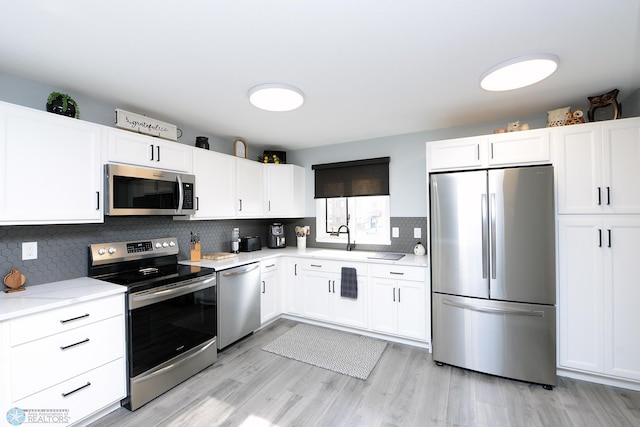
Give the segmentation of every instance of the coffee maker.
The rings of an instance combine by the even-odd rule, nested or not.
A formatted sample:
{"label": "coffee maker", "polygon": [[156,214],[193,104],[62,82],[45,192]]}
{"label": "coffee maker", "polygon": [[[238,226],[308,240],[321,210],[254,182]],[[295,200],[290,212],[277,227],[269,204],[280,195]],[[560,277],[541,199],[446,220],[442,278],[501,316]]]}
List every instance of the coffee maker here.
{"label": "coffee maker", "polygon": [[272,223],[269,227],[268,248],[282,248],[286,247],[285,242],[284,227],[282,223]]}

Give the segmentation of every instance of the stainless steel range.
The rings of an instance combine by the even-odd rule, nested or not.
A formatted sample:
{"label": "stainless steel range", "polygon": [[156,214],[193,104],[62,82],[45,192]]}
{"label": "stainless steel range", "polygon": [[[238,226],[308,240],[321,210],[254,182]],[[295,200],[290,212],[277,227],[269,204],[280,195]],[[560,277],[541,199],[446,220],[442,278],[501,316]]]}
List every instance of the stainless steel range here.
{"label": "stainless steel range", "polygon": [[128,311],[127,327],[128,369],[128,397],[122,401],[122,405],[131,410],[135,410],[213,363],[217,360],[217,308],[216,275],[215,269],[178,264],[177,257],[179,250],[176,237],[148,240],[92,244],[89,248],[89,276],[98,279],[126,286]]}

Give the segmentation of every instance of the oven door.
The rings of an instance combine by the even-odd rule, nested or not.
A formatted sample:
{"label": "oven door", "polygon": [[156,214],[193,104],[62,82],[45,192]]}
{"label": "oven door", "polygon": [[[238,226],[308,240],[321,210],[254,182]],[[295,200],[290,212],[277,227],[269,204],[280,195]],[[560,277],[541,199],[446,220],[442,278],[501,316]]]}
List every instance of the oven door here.
{"label": "oven door", "polygon": [[160,170],[108,163],[105,167],[105,211],[107,215],[185,215],[195,213],[195,176],[187,174],[181,174]]}
{"label": "oven door", "polygon": [[129,337],[130,377],[136,377],[143,373],[151,371],[156,367],[183,354],[216,337],[217,323],[217,300],[215,274],[178,284],[149,290],[138,293],[132,293],[129,297]]}

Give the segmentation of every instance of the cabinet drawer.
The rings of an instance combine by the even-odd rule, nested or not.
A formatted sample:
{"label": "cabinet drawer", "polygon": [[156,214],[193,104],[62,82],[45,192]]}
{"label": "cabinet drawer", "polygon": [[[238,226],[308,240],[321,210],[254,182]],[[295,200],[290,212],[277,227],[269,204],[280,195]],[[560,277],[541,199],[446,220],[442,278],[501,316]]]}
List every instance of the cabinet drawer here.
{"label": "cabinet drawer", "polygon": [[367,265],[362,263],[345,262],[320,259],[315,259],[313,260],[304,260],[301,264],[301,269],[309,271],[320,271],[328,273],[334,273],[341,274],[342,267],[346,267],[355,268],[357,271],[357,275],[367,275]]}
{"label": "cabinet drawer", "polygon": [[70,330],[124,313],[124,298],[122,294],[76,304],[15,319],[10,321],[11,347],[41,338]]}
{"label": "cabinet drawer", "polygon": [[421,267],[396,266],[390,265],[371,265],[370,270],[371,276],[399,280],[424,281],[426,280],[426,269]]}
{"label": "cabinet drawer", "polygon": [[269,260],[261,261],[260,265],[262,274],[277,270],[278,266],[278,260],[276,259],[271,259]]}
{"label": "cabinet drawer", "polygon": [[101,409],[120,400],[126,396],[125,366],[123,357],[110,363],[51,387],[21,400],[13,401],[12,406],[20,408],[44,408],[39,410],[33,409],[26,415],[35,417],[49,415],[54,411],[56,416],[60,416],[61,425],[67,425],[71,423],[75,423]]}
{"label": "cabinet drawer", "polygon": [[39,391],[124,356],[124,316],[117,316],[106,320],[14,347],[10,350],[11,364],[11,380],[12,400],[19,399]]}

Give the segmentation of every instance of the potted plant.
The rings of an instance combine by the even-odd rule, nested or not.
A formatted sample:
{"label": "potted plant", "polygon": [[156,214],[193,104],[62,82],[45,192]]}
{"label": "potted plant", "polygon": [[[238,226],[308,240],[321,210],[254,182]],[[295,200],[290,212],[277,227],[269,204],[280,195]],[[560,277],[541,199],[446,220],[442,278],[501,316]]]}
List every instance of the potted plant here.
{"label": "potted plant", "polygon": [[52,92],[49,96],[47,101],[46,108],[48,112],[50,112],[71,117],[79,118],[80,114],[79,107],[75,100],[67,94],[56,92]]}

